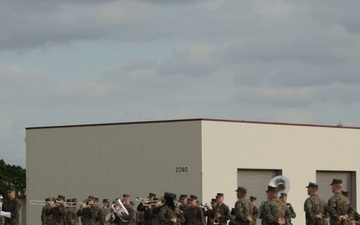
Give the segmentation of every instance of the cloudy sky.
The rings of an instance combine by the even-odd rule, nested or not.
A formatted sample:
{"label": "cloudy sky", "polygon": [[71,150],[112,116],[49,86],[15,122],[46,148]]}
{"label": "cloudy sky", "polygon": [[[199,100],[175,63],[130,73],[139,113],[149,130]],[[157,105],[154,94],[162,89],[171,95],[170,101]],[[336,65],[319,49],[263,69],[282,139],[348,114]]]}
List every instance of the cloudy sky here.
{"label": "cloudy sky", "polygon": [[360,126],[360,13],[360,0],[343,1],[333,0],[320,1],[306,0],[95,0],[0,0],[0,156],[6,163],[25,166],[25,127],[31,127],[59,125],[196,118],[208,118],[333,125]]}

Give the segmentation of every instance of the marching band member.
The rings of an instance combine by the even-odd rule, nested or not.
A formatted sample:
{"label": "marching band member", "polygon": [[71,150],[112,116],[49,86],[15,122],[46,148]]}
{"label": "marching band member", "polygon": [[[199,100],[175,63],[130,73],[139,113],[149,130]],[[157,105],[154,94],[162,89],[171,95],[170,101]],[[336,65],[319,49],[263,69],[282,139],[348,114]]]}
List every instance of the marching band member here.
{"label": "marching band member", "polygon": [[52,208],[51,204],[53,203],[54,205],[55,199],[47,198],[45,200],[45,204],[42,209],[41,218],[42,225],[52,225],[52,223],[51,218],[52,218],[51,214],[48,215],[47,216],[46,211]]}
{"label": "marching band member", "polygon": [[235,204],[234,216],[235,224],[238,225],[244,225],[251,224],[253,220],[252,216],[253,210],[253,206],[251,202],[247,199],[246,198],[247,190],[244,186],[239,186],[236,191],[238,200]]}
{"label": "marching band member", "polygon": [[61,195],[58,195],[58,198],[56,198],[55,205],[52,207],[48,209],[46,209],[46,215],[51,215],[52,217],[52,225],[61,225],[65,224],[66,220],[66,215],[65,200],[65,196]]}
{"label": "marching band member", "polygon": [[268,186],[268,188],[266,192],[268,200],[263,203],[261,211],[262,224],[265,225],[277,224],[282,225],[286,223],[285,219],[287,214],[289,213],[289,211],[287,207],[278,199],[277,194],[278,196],[278,191],[277,187]]}
{"label": "marching band member", "polygon": [[207,210],[204,211],[204,215],[206,218],[206,225],[212,225],[213,223],[212,219],[213,217],[213,209],[215,208],[216,200],[214,197],[213,200],[212,198],[210,204],[212,205],[210,206],[205,205],[205,209]]}
{"label": "marching band member", "polygon": [[350,221],[353,220],[352,215],[354,215],[354,213],[351,208],[349,200],[341,193],[342,185],[342,180],[340,179],[333,179],[332,183],[330,184],[331,186],[332,191],[334,194],[328,201],[327,210],[330,216],[330,225],[346,224],[350,224]]}
{"label": "marching band member", "polygon": [[16,191],[14,187],[12,187],[7,191],[8,197],[7,201],[4,202],[2,206],[2,211],[11,213],[11,218],[5,217],[5,225],[18,225],[20,224],[19,219],[19,213],[21,206],[20,202],[16,197]]}
{"label": "marching band member", "polygon": [[77,217],[76,212],[77,198],[72,198],[74,199],[67,199],[66,212],[66,225],[77,225],[78,223],[78,215]]}
{"label": "marching band member", "polygon": [[116,215],[114,222],[115,224],[122,225],[136,225],[136,212],[132,205],[131,204],[131,200],[130,195],[126,194],[123,194],[122,204],[126,209],[128,213],[128,215],[127,215],[122,218],[119,217],[119,215]]}
{"label": "marching band member", "polygon": [[90,206],[94,205],[95,201],[95,197],[91,196],[89,196],[88,199],[84,200],[84,202],[80,207],[80,209],[76,212],[77,216],[81,217],[81,221],[82,225],[95,225],[95,218],[96,216],[92,207]]}
{"label": "marching band member", "polygon": [[188,209],[184,212],[185,222],[184,224],[189,225],[204,225],[205,223],[205,219],[204,217],[202,208],[199,207],[197,203],[198,198],[194,195],[190,195],[190,198],[188,199],[189,203],[189,205]]}
{"label": "marching band member", "polygon": [[158,224],[157,216],[159,212],[159,208],[156,204],[157,201],[156,194],[152,193],[149,193],[147,202],[143,202],[138,205],[137,210],[137,211],[142,212],[143,212],[143,215],[144,225],[154,225]]}
{"label": "marching band member", "polygon": [[179,225],[185,221],[184,216],[180,209],[174,204],[175,194],[167,192],[165,192],[164,195],[164,203],[160,208],[159,217],[159,221],[160,225]]}
{"label": "marching band member", "polygon": [[110,212],[111,214],[110,203],[108,199],[103,199],[103,205],[101,209],[100,208],[101,212],[101,216],[102,214],[101,221],[103,222],[99,223],[105,225],[110,225],[110,223],[109,223],[105,220],[106,214],[107,216]]}
{"label": "marching band member", "polygon": [[256,225],[256,221],[259,217],[260,214],[259,209],[256,205],[256,202],[257,198],[253,196],[250,196],[250,202],[252,203],[253,207],[252,220],[253,220],[251,224],[252,225]]}
{"label": "marching band member", "polygon": [[227,225],[227,221],[230,220],[230,210],[228,206],[224,203],[224,194],[222,193],[217,193],[216,198],[216,205],[213,211],[213,223],[221,225]]}
{"label": "marching band member", "polygon": [[286,219],[286,225],[292,225],[291,220],[291,219],[296,217],[296,214],[291,204],[287,202],[287,194],[285,193],[281,193],[280,198],[281,201],[286,205],[289,210],[289,214],[287,215],[285,219]]}

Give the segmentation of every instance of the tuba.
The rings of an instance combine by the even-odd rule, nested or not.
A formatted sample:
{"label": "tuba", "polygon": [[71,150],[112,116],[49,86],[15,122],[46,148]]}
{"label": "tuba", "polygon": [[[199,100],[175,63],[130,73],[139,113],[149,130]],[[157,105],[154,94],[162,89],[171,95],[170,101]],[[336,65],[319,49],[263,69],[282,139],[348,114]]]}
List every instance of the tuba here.
{"label": "tuba", "polygon": [[290,183],[287,177],[283,176],[276,176],[272,178],[267,186],[276,187],[279,193],[279,194],[284,193],[286,193],[287,194],[290,189]]}
{"label": "tuba", "polygon": [[112,209],[113,209],[115,214],[125,223],[128,222],[129,214],[129,213],[123,204],[119,196],[112,205]]}

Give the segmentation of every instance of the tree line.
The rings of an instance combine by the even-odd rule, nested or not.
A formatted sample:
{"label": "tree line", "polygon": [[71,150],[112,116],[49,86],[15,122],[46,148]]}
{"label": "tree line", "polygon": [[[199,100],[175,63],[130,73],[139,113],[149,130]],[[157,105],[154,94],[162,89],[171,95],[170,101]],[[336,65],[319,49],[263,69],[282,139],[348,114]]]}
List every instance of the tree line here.
{"label": "tree line", "polygon": [[4,196],[7,196],[7,190],[11,187],[15,187],[17,191],[17,195],[25,195],[26,193],[26,170],[19,166],[12,165],[6,164],[4,160],[2,158],[0,161],[0,194]]}

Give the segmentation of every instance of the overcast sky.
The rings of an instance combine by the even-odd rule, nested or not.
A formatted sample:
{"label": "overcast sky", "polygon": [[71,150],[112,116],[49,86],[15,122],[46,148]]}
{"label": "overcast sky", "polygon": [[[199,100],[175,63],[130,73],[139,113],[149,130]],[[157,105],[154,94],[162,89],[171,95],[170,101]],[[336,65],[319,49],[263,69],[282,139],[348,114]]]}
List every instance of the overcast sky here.
{"label": "overcast sky", "polygon": [[343,1],[333,0],[314,1],[310,0],[120,0],[33,0],[29,1],[13,0],[0,0],[0,157],[7,163],[25,167],[25,127],[103,123],[194,118],[208,118],[333,125],[360,126],[360,0]]}

